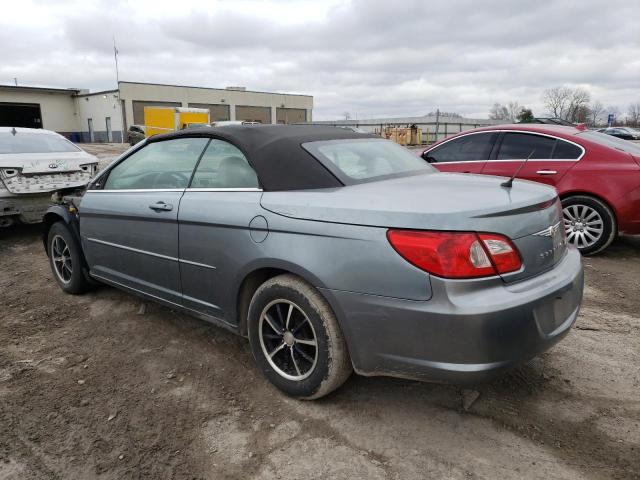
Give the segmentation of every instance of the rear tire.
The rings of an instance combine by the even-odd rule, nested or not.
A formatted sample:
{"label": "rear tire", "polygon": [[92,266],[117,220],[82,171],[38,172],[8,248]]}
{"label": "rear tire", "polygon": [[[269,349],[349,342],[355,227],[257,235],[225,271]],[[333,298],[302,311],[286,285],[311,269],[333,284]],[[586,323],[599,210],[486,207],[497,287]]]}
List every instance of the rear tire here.
{"label": "rear tire", "polygon": [[11,216],[4,216],[0,217],[0,228],[7,228],[13,225],[15,222],[14,218]]}
{"label": "rear tire", "polygon": [[562,200],[564,224],[568,242],[576,246],[583,255],[590,255],[598,253],[607,248],[617,236],[617,225],[614,213],[608,205],[596,198],[584,195],[575,195]]}
{"label": "rear tire", "polygon": [[249,340],[254,358],[264,374],[271,383],[288,395],[302,399],[315,399],[325,396],[343,384],[352,372],[352,367],[345,342],[336,318],[327,302],[315,288],[294,275],[286,274],[269,279],[257,289],[250,303],[247,322]]}
{"label": "rear tire", "polygon": [[83,263],[81,250],[78,243],[67,226],[62,222],[56,222],[51,227],[48,234],[47,249],[50,264],[54,278],[62,290],[70,294],[78,294],[83,293],[88,290],[91,286],[85,277],[83,271]]}

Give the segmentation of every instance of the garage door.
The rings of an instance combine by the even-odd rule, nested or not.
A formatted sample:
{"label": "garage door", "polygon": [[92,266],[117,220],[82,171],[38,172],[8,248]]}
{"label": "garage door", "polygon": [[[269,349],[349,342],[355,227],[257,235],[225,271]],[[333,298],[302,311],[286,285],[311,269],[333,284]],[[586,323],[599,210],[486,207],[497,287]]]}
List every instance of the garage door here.
{"label": "garage door", "polygon": [[39,104],[7,103],[0,103],[0,126],[7,127],[43,128],[42,124],[41,113]]}
{"label": "garage door", "polygon": [[181,107],[182,103],[178,102],[150,101],[136,101],[132,101],[133,110],[133,114],[134,124],[139,125],[144,125],[144,107],[151,106],[160,106],[177,107]]}
{"label": "garage door", "polygon": [[210,113],[210,122],[222,121],[226,121],[230,119],[230,112],[229,105],[221,104],[190,103],[189,104],[189,108],[198,108],[209,109]]}
{"label": "garage door", "polygon": [[271,124],[271,107],[241,106],[236,106],[236,120],[243,121],[247,121],[258,122],[264,124]]}
{"label": "garage door", "polygon": [[284,108],[276,108],[277,124],[284,124],[301,123],[306,122],[306,109]]}

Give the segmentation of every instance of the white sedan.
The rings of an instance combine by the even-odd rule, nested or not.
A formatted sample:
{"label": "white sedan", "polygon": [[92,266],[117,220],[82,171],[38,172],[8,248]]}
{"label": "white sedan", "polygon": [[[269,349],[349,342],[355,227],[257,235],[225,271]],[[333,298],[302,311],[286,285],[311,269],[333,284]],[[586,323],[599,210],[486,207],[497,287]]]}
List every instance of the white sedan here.
{"label": "white sedan", "polygon": [[39,129],[0,127],[0,227],[8,226],[17,221],[24,223],[39,223],[49,204],[52,191],[83,187],[97,171],[98,159],[84,151],[62,136],[52,131]]}

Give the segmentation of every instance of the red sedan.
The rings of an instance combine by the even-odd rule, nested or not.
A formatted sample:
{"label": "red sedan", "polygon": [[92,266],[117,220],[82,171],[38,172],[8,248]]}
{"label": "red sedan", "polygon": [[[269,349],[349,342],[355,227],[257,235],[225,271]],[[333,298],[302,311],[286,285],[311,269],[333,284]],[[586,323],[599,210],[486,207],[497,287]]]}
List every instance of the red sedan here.
{"label": "red sedan", "polygon": [[[518,124],[486,127],[467,131],[434,144],[420,154],[441,171],[505,176],[510,177],[522,166],[516,177],[554,185],[562,201],[567,238],[584,254],[593,254],[606,248],[618,234],[640,234],[640,145],[597,132],[573,127],[551,125]],[[522,160],[530,156],[525,165]]]}

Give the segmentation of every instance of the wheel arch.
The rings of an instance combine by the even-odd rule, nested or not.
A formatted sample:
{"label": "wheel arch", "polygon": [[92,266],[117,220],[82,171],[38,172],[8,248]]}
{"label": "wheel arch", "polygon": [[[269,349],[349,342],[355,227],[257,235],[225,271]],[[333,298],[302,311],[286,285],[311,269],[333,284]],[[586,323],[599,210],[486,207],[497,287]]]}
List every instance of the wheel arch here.
{"label": "wheel arch", "polygon": [[80,255],[82,262],[82,272],[87,281],[94,283],[96,282],[89,276],[89,267],[82,246],[78,220],[75,214],[70,211],[67,206],[61,205],[53,205],[48,209],[43,218],[42,240],[46,255],[49,256],[48,239],[50,228],[57,222],[63,222],[68,228],[71,234],[76,241],[80,251]]}
{"label": "wheel arch", "polygon": [[42,221],[42,239],[44,248],[47,255],[49,255],[48,246],[48,238],[49,232],[53,224],[59,221],[61,221],[66,224],[80,246],[80,239],[79,230],[77,226],[77,219],[65,206],[59,205],[53,205],[47,209]]}
{"label": "wheel arch", "polygon": [[618,215],[614,205],[605,198],[599,195],[592,192],[587,191],[583,190],[572,190],[570,191],[565,191],[558,195],[561,201],[571,197],[580,196],[584,196],[593,198],[601,202],[610,209],[613,215],[615,223],[616,235],[617,233],[619,223],[618,219]]}
{"label": "wheel arch", "polygon": [[[275,259],[270,259],[250,264],[239,274],[234,284],[233,292],[235,292],[234,315],[238,329],[238,333],[246,337],[247,333],[247,317],[249,305],[254,294],[258,287],[268,280],[276,276],[284,274],[291,274],[297,276],[317,289],[321,295],[333,309],[332,302],[325,296],[321,290],[324,286],[323,282],[310,272],[298,265],[283,260]],[[333,313],[338,317],[337,311]],[[337,322],[341,323],[339,317]]]}

